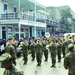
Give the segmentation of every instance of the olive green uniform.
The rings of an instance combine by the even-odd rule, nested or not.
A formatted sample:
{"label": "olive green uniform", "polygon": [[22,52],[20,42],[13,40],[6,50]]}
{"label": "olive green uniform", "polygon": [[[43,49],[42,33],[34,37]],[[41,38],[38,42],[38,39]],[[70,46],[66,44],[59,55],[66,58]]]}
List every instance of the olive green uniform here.
{"label": "olive green uniform", "polygon": [[68,45],[71,44],[73,44],[73,41],[72,40],[68,40],[67,42],[66,40],[66,54],[69,53]]}
{"label": "olive green uniform", "polygon": [[75,75],[75,52],[69,52],[66,56],[64,60],[64,65],[65,69],[69,69],[69,71],[68,75]]}
{"label": "olive green uniform", "polygon": [[16,55],[17,57],[17,51],[18,43],[12,43],[12,45],[15,49]]}
{"label": "olive green uniform", "polygon": [[52,66],[50,67],[55,67],[56,61],[56,57],[57,49],[57,45],[58,44],[54,43],[49,46],[49,47],[51,54]]}
{"label": "olive green uniform", "polygon": [[35,43],[31,42],[30,48],[31,50],[32,62],[35,58]]}
{"label": "olive green uniform", "polygon": [[43,44],[39,43],[35,45],[36,53],[36,59],[38,64],[36,65],[39,66],[40,66],[42,61],[42,45]]}
{"label": "olive green uniform", "polygon": [[28,58],[28,44],[26,43],[22,43],[22,45],[21,46],[24,59],[24,64],[27,64]]}
{"label": "olive green uniform", "polygon": [[61,60],[61,53],[62,47],[62,43],[58,43],[57,48],[57,49],[58,61],[59,63]]}
{"label": "olive green uniform", "polygon": [[16,62],[15,61],[17,57],[16,54],[15,49],[12,45],[8,44],[5,48],[5,53],[9,53],[12,57],[13,64],[17,65],[16,64]]}
{"label": "olive green uniform", "polygon": [[48,50],[46,49],[46,45],[48,45],[48,43],[47,42],[43,42],[43,48],[45,59],[46,62],[48,59]]}

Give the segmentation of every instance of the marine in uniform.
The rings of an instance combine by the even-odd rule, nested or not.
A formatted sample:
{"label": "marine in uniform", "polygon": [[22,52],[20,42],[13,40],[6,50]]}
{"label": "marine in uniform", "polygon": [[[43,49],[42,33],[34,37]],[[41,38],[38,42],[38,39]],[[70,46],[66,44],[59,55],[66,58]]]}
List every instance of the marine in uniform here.
{"label": "marine in uniform", "polygon": [[65,39],[63,35],[62,40],[62,49],[63,59],[65,56],[65,49],[66,45],[65,47],[66,42],[65,44]]}
{"label": "marine in uniform", "polygon": [[12,44],[12,45],[15,49],[16,55],[17,57],[17,53],[18,41],[14,40]]}
{"label": "marine in uniform", "polygon": [[56,66],[56,58],[57,48],[57,44],[55,43],[55,39],[54,39],[52,40],[51,41],[51,42],[49,46],[46,48],[50,49],[51,54],[52,66],[50,66],[55,68]]}
{"label": "marine in uniform", "polygon": [[41,45],[40,40],[37,40],[37,42],[35,46],[36,52],[36,59],[38,64],[37,65],[37,66],[41,66],[42,58],[42,43]]}
{"label": "marine in uniform", "polygon": [[22,50],[23,56],[24,64],[27,64],[28,58],[28,46],[27,39],[24,39],[24,41],[20,46]]}
{"label": "marine in uniform", "polygon": [[36,60],[35,59],[35,44],[34,40],[32,40],[30,46],[31,51],[32,61]]}
{"label": "marine in uniform", "polygon": [[72,36],[68,35],[70,36],[67,36],[66,47],[66,54],[69,52],[68,45],[72,43],[73,44]]}
{"label": "marine in uniform", "polygon": [[68,54],[66,54],[64,61],[64,68],[69,70],[68,73],[68,75],[75,75],[75,54],[74,50],[75,52],[74,45],[75,44],[69,44],[68,47],[70,51]]}
{"label": "marine in uniform", "polygon": [[46,49],[46,45],[48,45],[47,40],[44,40],[43,43],[43,48],[45,59],[44,61],[48,61],[48,49]]}
{"label": "marine in uniform", "polygon": [[1,68],[5,68],[5,70],[3,74],[4,75],[24,75],[24,72],[20,70],[20,69],[15,66],[14,65],[12,62],[12,57],[9,53],[5,53],[0,56]]}
{"label": "marine in uniform", "polygon": [[58,58],[58,62],[61,62],[61,56],[62,44],[60,41],[60,39],[58,39],[57,48],[57,52]]}
{"label": "marine in uniform", "polygon": [[17,57],[16,54],[15,49],[12,45],[12,37],[11,37],[9,38],[8,39],[9,43],[5,48],[5,53],[9,53],[12,57],[12,61],[15,66],[16,64],[16,62],[15,61]]}

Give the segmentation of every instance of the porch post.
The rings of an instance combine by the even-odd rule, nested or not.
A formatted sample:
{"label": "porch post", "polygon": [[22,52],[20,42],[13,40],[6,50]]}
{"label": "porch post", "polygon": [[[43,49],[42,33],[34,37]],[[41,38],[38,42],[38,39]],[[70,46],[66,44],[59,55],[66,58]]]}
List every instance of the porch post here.
{"label": "porch post", "polygon": [[18,23],[19,29],[19,41],[20,39],[20,32],[21,34],[20,30],[21,32],[21,27],[20,22]]}
{"label": "porch post", "polygon": [[0,39],[2,39],[2,27],[0,23]]}
{"label": "porch post", "polygon": [[[45,36],[46,34],[46,13],[45,14]],[[46,12],[46,8],[45,7],[45,12]]]}
{"label": "porch post", "polygon": [[36,25],[35,27],[35,40],[36,38]]}
{"label": "porch post", "polygon": [[21,27],[20,22],[20,0],[19,1],[19,12],[18,16],[19,24],[18,22],[19,30],[19,41],[20,39],[20,31]]}
{"label": "porch post", "polygon": [[36,3],[35,5],[35,23],[36,21]]}

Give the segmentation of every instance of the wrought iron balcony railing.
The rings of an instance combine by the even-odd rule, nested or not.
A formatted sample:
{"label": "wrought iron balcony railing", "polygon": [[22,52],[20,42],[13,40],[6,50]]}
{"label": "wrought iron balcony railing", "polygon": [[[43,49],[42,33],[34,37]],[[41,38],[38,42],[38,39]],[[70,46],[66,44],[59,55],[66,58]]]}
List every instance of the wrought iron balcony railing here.
{"label": "wrought iron balcony railing", "polygon": [[[19,13],[11,13],[7,14],[1,14],[0,19],[1,20],[5,20],[18,19],[19,17]],[[23,14],[20,14],[20,19],[24,20],[35,21],[35,16],[31,16]],[[45,19],[40,19],[36,18],[36,22],[40,22],[45,23]]]}

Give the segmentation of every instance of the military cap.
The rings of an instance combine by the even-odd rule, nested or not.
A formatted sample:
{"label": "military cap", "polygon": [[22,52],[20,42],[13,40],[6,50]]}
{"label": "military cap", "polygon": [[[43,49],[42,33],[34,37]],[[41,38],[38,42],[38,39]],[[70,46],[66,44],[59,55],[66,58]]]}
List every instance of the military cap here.
{"label": "military cap", "polygon": [[14,38],[11,37],[9,38],[8,39],[8,40],[12,40]]}
{"label": "military cap", "polygon": [[8,64],[10,59],[12,58],[10,54],[9,53],[5,53],[0,56],[1,68],[3,68]]}
{"label": "military cap", "polygon": [[74,44],[69,44],[68,47],[70,51],[74,48]]}

